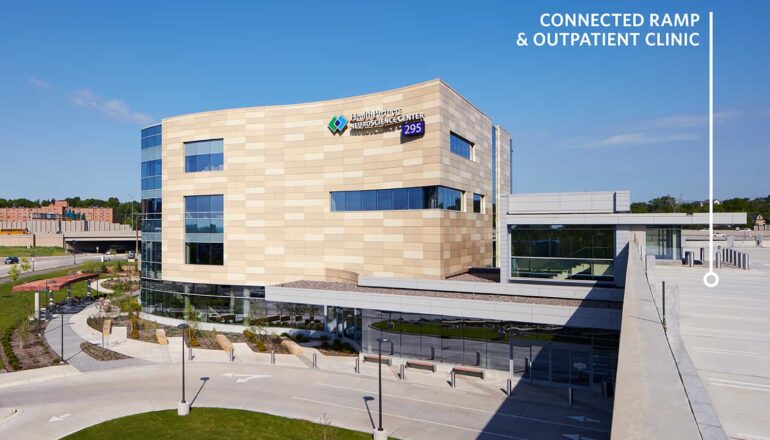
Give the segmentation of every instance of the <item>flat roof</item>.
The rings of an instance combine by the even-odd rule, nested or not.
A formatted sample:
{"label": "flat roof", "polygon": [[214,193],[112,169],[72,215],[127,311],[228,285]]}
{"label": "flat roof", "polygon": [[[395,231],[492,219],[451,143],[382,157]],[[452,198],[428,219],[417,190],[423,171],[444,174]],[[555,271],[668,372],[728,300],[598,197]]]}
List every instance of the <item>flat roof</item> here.
{"label": "flat roof", "polygon": [[278,284],[271,287],[280,287],[300,289],[346,292],[374,293],[379,294],[417,296],[423,297],[444,298],[485,301],[507,302],[533,304],[605,309],[622,309],[622,303],[610,301],[589,300],[527,296],[471,293],[429,290],[422,290],[387,288],[371,287],[363,287],[353,283],[303,280]]}
{"label": "flat roof", "polygon": [[[565,224],[572,225],[577,224],[596,225],[709,225],[709,213],[605,213],[559,214],[513,214],[507,213],[502,216],[504,222],[511,225],[542,225]],[[729,213],[714,213],[714,224],[728,225],[747,224],[747,213],[743,212]]]}

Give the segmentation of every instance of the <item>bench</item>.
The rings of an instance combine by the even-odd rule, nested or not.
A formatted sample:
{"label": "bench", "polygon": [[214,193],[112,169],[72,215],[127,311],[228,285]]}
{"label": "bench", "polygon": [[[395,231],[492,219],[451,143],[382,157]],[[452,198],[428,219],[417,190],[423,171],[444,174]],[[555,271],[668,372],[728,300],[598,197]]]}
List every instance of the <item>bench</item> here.
{"label": "bench", "polygon": [[478,377],[482,379],[486,378],[484,370],[475,368],[454,366],[451,371],[457,375],[461,375]]}
{"label": "bench", "polygon": [[234,347],[232,343],[226,336],[222,334],[218,334],[216,337],[216,341],[220,348],[227,353],[229,357],[231,362],[234,361]]}
{"label": "bench", "polygon": [[103,321],[103,335],[106,336],[110,336],[111,332],[112,324],[112,319],[108,319]]}
{"label": "bench", "polygon": [[[364,355],[363,357],[363,361],[366,362],[378,363],[380,362],[379,357],[378,355],[374,355],[368,354],[370,355]],[[381,360],[382,364],[385,364],[389,366],[392,364],[392,360],[390,357],[386,356],[382,356]]]}
{"label": "bench", "polygon": [[156,329],[155,334],[159,344],[162,345],[168,345],[168,340],[164,329]]}
{"label": "bench", "polygon": [[437,370],[436,364],[432,362],[415,360],[406,360],[406,367],[408,368],[427,369],[435,373]]}

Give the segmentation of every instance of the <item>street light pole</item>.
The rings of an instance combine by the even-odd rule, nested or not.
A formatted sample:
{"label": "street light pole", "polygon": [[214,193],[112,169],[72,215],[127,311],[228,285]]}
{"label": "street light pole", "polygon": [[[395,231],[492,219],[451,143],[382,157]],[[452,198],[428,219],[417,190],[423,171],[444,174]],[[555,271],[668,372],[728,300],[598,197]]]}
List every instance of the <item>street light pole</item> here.
{"label": "street light pole", "polygon": [[378,396],[379,414],[379,423],[377,431],[374,434],[374,440],[387,440],[387,433],[383,430],[382,421],[383,417],[382,402],[382,344],[390,342],[388,339],[382,338],[378,338],[378,382],[379,386],[378,388],[379,392]]}
{"label": "street light pole", "polygon": [[187,323],[182,323],[177,326],[182,332],[182,396],[181,401],[178,405],[178,416],[185,416],[189,413],[190,405],[186,402],[185,395],[185,334],[188,327]]}
{"label": "street light pole", "polygon": [[62,305],[62,308],[60,312],[61,316],[61,356],[60,363],[64,363],[64,358],[65,360],[64,353],[64,310]]}

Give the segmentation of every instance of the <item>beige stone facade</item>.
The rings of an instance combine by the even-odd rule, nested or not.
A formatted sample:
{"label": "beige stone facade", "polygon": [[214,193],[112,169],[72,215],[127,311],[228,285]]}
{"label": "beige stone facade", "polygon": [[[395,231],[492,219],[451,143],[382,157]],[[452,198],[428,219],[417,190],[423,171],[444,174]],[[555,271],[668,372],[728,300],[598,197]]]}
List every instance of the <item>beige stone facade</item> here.
{"label": "beige stone facade", "polygon": [[[163,280],[213,284],[266,285],[301,279],[330,280],[341,270],[373,276],[438,279],[464,271],[469,267],[492,265],[492,120],[443,82],[434,80],[398,89],[338,100],[291,105],[234,109],[177,116],[162,120]],[[428,186],[443,185],[465,192],[461,212],[434,209],[348,212],[331,212],[330,192]],[[224,194],[224,265],[185,265],[184,196]],[[401,138],[399,129],[361,135],[349,127],[341,134],[333,134],[327,126],[332,116],[402,108],[404,114],[423,113],[427,131],[422,137]],[[224,146],[224,170],[185,173],[184,142],[222,138]],[[498,128],[497,145],[497,194],[509,194],[509,134]],[[449,151],[450,131],[474,143],[474,157],[471,161]],[[483,214],[472,213],[473,193],[484,195]]]}

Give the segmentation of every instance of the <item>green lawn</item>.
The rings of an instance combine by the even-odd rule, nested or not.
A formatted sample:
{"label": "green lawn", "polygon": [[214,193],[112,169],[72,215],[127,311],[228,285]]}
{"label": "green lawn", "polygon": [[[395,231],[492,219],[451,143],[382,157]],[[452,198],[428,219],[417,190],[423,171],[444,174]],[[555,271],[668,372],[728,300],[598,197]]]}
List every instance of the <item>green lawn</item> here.
{"label": "green lawn", "polygon": [[0,246],[0,257],[14,256],[21,257],[29,257],[33,256],[33,250],[35,256],[62,256],[67,254],[63,248],[57,247],[39,247],[31,248],[19,246]]}
{"label": "green lawn", "polygon": [[90,439],[101,440],[113,438],[126,439],[145,439],[149,438],[168,439],[224,439],[277,440],[334,439],[338,440],[359,439],[371,439],[371,433],[358,432],[306,421],[241,410],[214,408],[193,408],[188,416],[181,417],[176,414],[176,410],[167,410],[140,414],[111,420],[79,431],[64,438],[69,439]]}

